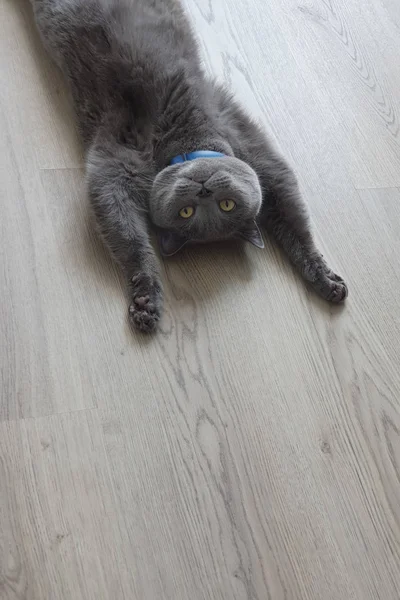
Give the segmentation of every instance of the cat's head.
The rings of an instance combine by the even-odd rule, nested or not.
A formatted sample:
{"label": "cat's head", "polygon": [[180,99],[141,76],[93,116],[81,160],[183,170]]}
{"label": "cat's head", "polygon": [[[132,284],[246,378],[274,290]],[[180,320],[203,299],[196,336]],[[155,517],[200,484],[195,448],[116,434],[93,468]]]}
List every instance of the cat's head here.
{"label": "cat's head", "polygon": [[262,248],[263,240],[255,221],[261,207],[262,195],[258,177],[251,167],[237,158],[225,156],[220,158],[200,158],[167,167],[158,174],[154,181],[150,198],[150,219],[160,230],[160,245],[162,254],[166,256],[172,255],[188,243],[200,243],[223,240],[231,238],[242,238]]}

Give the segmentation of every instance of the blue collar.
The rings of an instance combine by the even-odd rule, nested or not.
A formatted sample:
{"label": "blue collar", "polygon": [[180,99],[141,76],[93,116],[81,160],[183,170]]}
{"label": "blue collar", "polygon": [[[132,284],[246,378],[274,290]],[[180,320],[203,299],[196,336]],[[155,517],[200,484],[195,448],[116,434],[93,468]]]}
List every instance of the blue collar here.
{"label": "blue collar", "polygon": [[213,151],[203,150],[191,152],[189,153],[185,153],[177,156],[172,159],[169,164],[173,165],[197,159],[198,158],[219,158],[227,156],[222,153]]}

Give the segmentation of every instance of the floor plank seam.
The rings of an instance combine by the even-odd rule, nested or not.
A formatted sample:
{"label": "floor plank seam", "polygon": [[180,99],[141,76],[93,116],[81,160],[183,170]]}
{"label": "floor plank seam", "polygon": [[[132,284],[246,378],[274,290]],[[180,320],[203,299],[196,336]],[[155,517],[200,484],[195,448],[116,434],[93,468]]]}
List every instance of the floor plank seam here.
{"label": "floor plank seam", "polygon": [[8,419],[4,419],[0,420],[0,425],[6,423],[18,423],[24,421],[35,421],[49,419],[53,417],[57,417],[62,416],[79,413],[94,411],[98,411],[100,407],[96,406],[92,406],[94,407],[89,407],[73,410],[58,412],[48,413],[48,414],[16,418]]}

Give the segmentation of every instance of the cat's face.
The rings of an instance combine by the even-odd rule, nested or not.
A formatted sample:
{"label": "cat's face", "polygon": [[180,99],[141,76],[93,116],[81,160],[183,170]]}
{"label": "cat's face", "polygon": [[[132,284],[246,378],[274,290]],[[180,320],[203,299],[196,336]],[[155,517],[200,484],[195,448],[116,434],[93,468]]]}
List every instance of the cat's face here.
{"label": "cat's face", "polygon": [[255,219],[261,207],[262,195],[260,186],[256,173],[244,162],[232,157],[202,158],[167,167],[157,175],[153,185],[150,200],[150,219],[160,230],[160,242],[161,250],[164,255],[172,255],[189,242],[201,243],[232,238],[244,238],[259,247],[263,247],[262,237],[255,223]]}

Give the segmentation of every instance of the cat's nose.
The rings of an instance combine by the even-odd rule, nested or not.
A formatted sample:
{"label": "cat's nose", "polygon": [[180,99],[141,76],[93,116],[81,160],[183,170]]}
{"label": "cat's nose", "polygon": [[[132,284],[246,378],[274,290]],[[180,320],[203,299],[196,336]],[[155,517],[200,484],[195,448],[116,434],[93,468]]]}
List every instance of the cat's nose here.
{"label": "cat's nose", "polygon": [[202,187],[200,191],[198,192],[197,196],[202,197],[207,197],[211,195],[212,193],[212,191],[211,191],[205,187],[204,183],[202,183]]}

